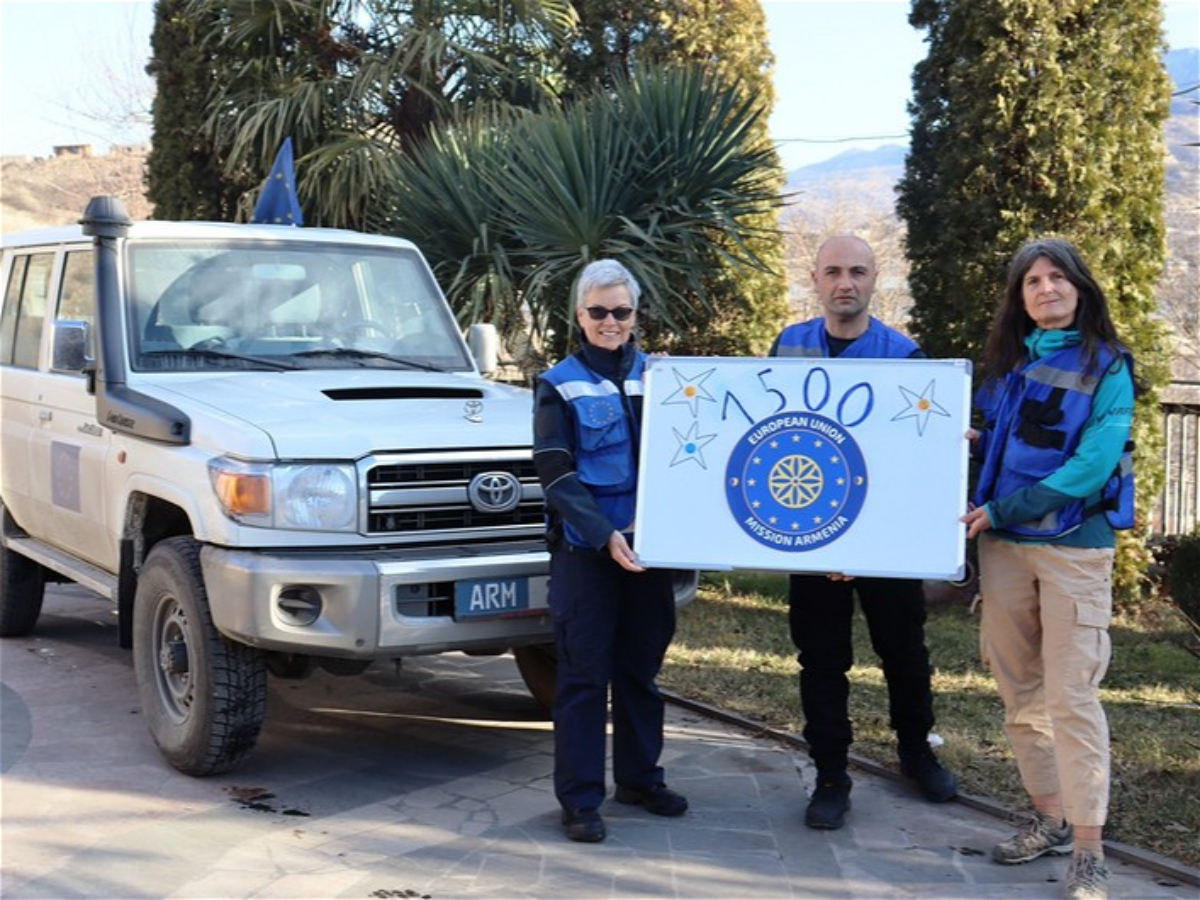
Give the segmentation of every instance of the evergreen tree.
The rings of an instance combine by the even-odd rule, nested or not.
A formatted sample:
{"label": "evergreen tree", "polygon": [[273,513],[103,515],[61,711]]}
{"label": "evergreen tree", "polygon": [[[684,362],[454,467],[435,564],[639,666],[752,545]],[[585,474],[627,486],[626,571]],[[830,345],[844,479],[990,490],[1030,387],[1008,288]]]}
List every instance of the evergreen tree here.
{"label": "evergreen tree", "polygon": [[[1167,379],[1162,329],[1156,320],[1154,288],[1165,258],[1163,125],[1168,113],[1170,84],[1162,64],[1161,4],[1154,0],[915,0],[909,21],[928,32],[929,55],[913,71],[912,147],[899,189],[898,211],[906,224],[914,331],[930,355],[979,358],[1013,253],[1026,239],[1055,233],[1076,243],[1105,288],[1119,332],[1136,357],[1139,378],[1154,387]],[[1152,389],[1140,399],[1135,434],[1142,523],[1161,485],[1161,443],[1157,391]],[[1122,595],[1132,598],[1146,551],[1140,535],[1125,537],[1117,574]]]}
{"label": "evergreen tree", "polygon": [[[210,54],[210,94],[195,107],[206,110],[205,129],[227,180],[236,172],[253,174],[240,211],[244,217],[279,144],[290,135],[295,145],[298,189],[307,224],[344,226],[377,231],[394,231],[402,160],[439,135],[446,138],[475,112],[495,108],[568,108],[598,87],[611,92],[647,65],[699,66],[757,109],[750,139],[738,132],[737,153],[747,153],[773,190],[753,193],[756,198],[777,197],[783,179],[766,130],[772,92],[764,16],[757,0],[673,0],[631,8],[584,1],[577,6],[593,23],[630,21],[630,40],[617,36],[614,46],[632,51],[599,54],[604,37],[589,24],[578,30],[571,54],[561,53],[561,41],[576,21],[576,7],[565,0],[211,0],[184,0],[183,7],[209,34],[195,50]],[[781,245],[773,200],[751,207],[736,198],[707,210],[682,211],[682,218],[714,221],[739,206],[738,223],[705,236],[706,253],[691,257],[697,268],[679,274],[678,283],[660,298],[661,317],[647,316],[642,333],[650,345],[676,352],[737,354],[765,350],[787,316]],[[478,233],[460,267],[479,263],[502,273],[513,236],[490,228]],[[669,166],[662,171],[636,173],[658,190],[663,216],[676,217]],[[662,109],[665,118],[691,116],[695,121],[665,122],[675,134],[706,133],[711,123],[696,110]],[[710,311],[707,318],[671,315],[678,306]],[[477,308],[490,309],[505,299],[476,297]],[[709,149],[686,148],[680,159]],[[569,321],[565,307],[555,315]]]}
{"label": "evergreen tree", "polygon": [[211,17],[197,17],[187,9],[187,0],[156,0],[155,23],[151,39],[152,56],[146,70],[157,82],[152,112],[154,138],[147,162],[146,193],[156,218],[168,220],[198,220],[233,221],[236,215],[239,197],[250,184],[230,177],[224,170],[224,155],[205,130],[206,109],[216,73],[230,68],[203,43],[203,36],[217,24]]}
{"label": "evergreen tree", "polygon": [[[672,0],[640,5],[614,0],[580,0],[575,4],[580,22],[566,48],[563,69],[570,93],[608,86],[646,65],[699,65],[760,104],[764,111],[747,146],[764,153],[776,191],[783,189],[783,174],[769,139],[768,120],[774,101],[773,72],[774,58],[768,46],[765,19],[759,0]],[[783,237],[778,227],[778,210],[769,208],[742,218],[740,240],[728,239],[716,246],[701,283],[705,297],[696,299],[710,310],[707,316],[682,328],[660,321],[643,322],[642,333],[648,345],[675,353],[735,355],[765,352],[788,317],[783,256]]]}

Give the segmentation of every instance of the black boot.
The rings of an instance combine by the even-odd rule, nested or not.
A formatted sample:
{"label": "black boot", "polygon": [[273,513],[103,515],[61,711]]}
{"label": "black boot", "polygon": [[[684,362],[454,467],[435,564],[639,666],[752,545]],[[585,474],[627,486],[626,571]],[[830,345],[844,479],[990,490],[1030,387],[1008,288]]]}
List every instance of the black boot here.
{"label": "black boot", "polygon": [[925,798],[932,802],[946,802],[957,796],[958,788],[956,777],[940,763],[932,749],[925,745],[914,751],[900,751],[901,773],[916,785]]}
{"label": "black boot", "polygon": [[818,771],[817,782],[806,811],[805,822],[808,828],[834,830],[843,827],[846,813],[851,807],[850,796],[852,782],[846,771],[823,772]]}

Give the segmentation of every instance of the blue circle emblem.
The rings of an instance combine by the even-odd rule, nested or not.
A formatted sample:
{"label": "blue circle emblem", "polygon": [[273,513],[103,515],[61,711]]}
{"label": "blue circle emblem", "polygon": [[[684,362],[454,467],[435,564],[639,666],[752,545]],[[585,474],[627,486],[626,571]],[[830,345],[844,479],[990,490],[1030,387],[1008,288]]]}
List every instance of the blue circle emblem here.
{"label": "blue circle emblem", "polygon": [[779,550],[800,552],[816,549],[841,537],[859,515],[867,494],[868,480],[863,455],[855,440],[843,427],[826,418],[809,413],[785,412],[756,423],[741,437],[730,456],[726,470],[726,496],[731,512],[742,529],[759,543]]}

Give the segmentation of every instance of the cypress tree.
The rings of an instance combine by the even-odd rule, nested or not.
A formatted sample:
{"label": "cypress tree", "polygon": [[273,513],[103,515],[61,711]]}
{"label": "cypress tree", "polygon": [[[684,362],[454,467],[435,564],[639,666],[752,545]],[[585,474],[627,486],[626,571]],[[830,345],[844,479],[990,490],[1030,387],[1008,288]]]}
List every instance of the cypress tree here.
{"label": "cypress tree", "polygon": [[152,55],[146,70],[157,82],[156,94],[152,106],[153,140],[147,163],[146,194],[156,218],[170,220],[198,220],[233,221],[236,217],[238,198],[246,186],[231,180],[223,170],[223,154],[204,130],[208,100],[222,63],[203,40],[215,23],[196,13],[185,0],[156,0],[155,23],[151,38]]}
{"label": "cypress tree", "polygon": [[[1155,287],[1165,257],[1163,125],[1168,115],[1170,84],[1162,63],[1161,4],[1156,0],[915,0],[909,22],[928,32],[928,55],[913,71],[912,148],[899,189],[898,213],[906,223],[914,331],[931,355],[979,358],[1013,253],[1027,239],[1052,233],[1074,241],[1105,288],[1120,334],[1136,358],[1139,377],[1151,387],[1140,399],[1135,430],[1141,521],[1148,524],[1151,502],[1161,487],[1161,438],[1156,387],[1167,379],[1163,332],[1156,319]],[[1141,535],[1124,539],[1117,574],[1120,595],[1131,600],[1147,557]]]}

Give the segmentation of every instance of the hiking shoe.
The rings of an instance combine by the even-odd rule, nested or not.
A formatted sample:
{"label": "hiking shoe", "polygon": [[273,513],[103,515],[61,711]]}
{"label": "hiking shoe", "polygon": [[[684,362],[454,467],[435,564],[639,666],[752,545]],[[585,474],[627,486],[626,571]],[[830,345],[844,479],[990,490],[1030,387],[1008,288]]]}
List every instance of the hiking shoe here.
{"label": "hiking shoe", "polygon": [[851,779],[843,771],[830,775],[823,775],[818,772],[817,784],[806,810],[805,822],[808,827],[816,829],[833,830],[839,829],[843,826],[846,814],[850,808]]}
{"label": "hiking shoe", "polygon": [[932,750],[925,746],[919,753],[901,756],[901,770],[903,775],[914,783],[926,799],[936,803],[946,802],[957,796],[958,786],[955,776],[941,764]]}
{"label": "hiking shoe", "polygon": [[597,809],[586,809],[572,810],[564,808],[561,816],[564,832],[571,841],[592,843],[604,841],[606,836],[606,827]]}
{"label": "hiking shoe", "polygon": [[619,803],[642,806],[649,813],[666,817],[679,817],[687,811],[689,804],[684,796],[661,784],[649,789],[638,789],[619,785],[615,792],[615,798]]}
{"label": "hiking shoe", "polygon": [[1013,837],[998,844],[993,849],[992,855],[995,862],[1007,865],[1025,863],[1046,854],[1061,855],[1073,852],[1073,829],[1069,823],[1060,823],[1040,812],[1034,811]]}
{"label": "hiking shoe", "polygon": [[1089,852],[1084,851],[1074,856],[1068,870],[1064,891],[1065,900],[1108,900],[1108,870],[1102,859]]}

